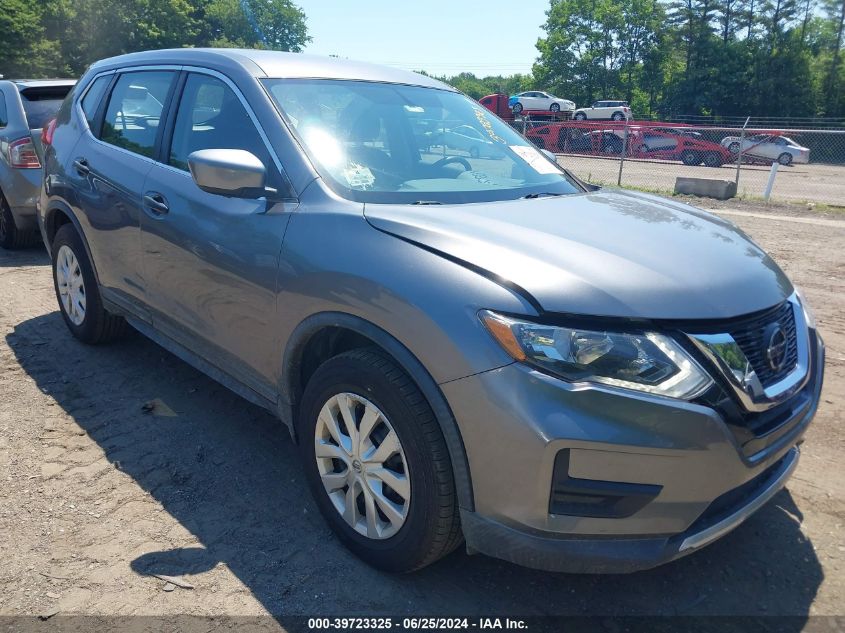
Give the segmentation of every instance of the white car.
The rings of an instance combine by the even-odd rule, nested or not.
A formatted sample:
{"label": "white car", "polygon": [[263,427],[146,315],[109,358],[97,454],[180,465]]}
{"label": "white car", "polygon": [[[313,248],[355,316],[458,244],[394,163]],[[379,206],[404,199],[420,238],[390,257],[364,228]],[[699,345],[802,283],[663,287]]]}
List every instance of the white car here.
{"label": "white car", "polygon": [[574,113],[573,118],[577,120],[582,120],[595,119],[621,121],[627,119],[631,119],[633,115],[628,103],[624,101],[603,100],[595,102],[592,106],[578,109]]}
{"label": "white car", "polygon": [[[782,165],[789,165],[793,163],[808,163],[810,150],[787,137],[778,135],[766,134],[759,134],[747,137],[742,142],[743,156],[766,161],[778,162]],[[727,148],[734,154],[739,153],[741,138],[734,136],[722,138],[721,145]]]}
{"label": "white car", "polygon": [[530,111],[571,112],[575,110],[575,103],[571,101],[557,97],[546,92],[538,91],[527,91],[511,96],[509,100],[509,105],[515,114],[520,114],[523,110]]}

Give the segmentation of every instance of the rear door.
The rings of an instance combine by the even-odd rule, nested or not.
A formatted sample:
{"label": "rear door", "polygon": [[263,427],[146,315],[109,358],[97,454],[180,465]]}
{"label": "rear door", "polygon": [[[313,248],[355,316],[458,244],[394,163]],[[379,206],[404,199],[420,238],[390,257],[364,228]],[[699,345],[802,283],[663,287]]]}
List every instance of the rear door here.
{"label": "rear door", "polygon": [[272,152],[245,100],[232,83],[220,75],[197,72],[186,74],[177,107],[171,115],[160,161],[149,172],[144,195],[154,203],[145,206],[141,221],[144,262],[154,326],[267,399],[276,400],[275,378],[279,361],[276,337],[276,278],[283,237],[291,213],[284,203],[273,204],[264,199],[249,199],[210,194],[198,188],[188,170],[188,156],[201,149],[241,149],[253,153],[264,163],[268,174],[268,185],[279,190],[286,189]]}
{"label": "rear door", "polygon": [[108,93],[97,109],[93,128],[83,135],[73,151],[73,158],[67,174],[78,195],[81,217],[103,291],[107,298],[142,314],[146,291],[146,285],[141,268],[140,241],[140,218],[142,211],[142,195],[147,174],[153,166],[161,131],[160,123],[177,77],[177,69],[152,69],[124,72],[99,83],[95,80],[82,99],[84,109],[87,97],[94,91],[104,89],[104,81],[112,83]]}

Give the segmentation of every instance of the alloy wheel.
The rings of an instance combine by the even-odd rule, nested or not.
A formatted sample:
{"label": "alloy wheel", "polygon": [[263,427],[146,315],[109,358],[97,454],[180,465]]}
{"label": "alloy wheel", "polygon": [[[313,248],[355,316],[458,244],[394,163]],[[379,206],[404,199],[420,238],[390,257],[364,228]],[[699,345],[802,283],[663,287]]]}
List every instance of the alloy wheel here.
{"label": "alloy wheel", "polygon": [[315,457],[322,484],[334,507],[348,525],[367,538],[380,540],[392,537],[401,529],[407,517],[411,499],[410,478],[405,454],[396,432],[382,411],[368,400],[353,393],[344,392],[331,397],[322,407],[315,428]]}
{"label": "alloy wheel", "polygon": [[86,298],[84,282],[79,262],[72,249],[66,245],[62,245],[59,250],[56,265],[56,278],[60,299],[65,313],[74,325],[81,325],[85,318],[86,308]]}

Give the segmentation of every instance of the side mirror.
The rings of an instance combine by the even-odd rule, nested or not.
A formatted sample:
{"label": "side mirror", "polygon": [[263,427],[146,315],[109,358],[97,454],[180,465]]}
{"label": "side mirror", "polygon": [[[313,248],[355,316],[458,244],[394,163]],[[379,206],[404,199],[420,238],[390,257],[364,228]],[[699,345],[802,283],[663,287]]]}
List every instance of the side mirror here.
{"label": "side mirror", "polygon": [[188,163],[191,175],[199,188],[207,192],[223,196],[247,198],[260,198],[265,196],[266,167],[255,155],[245,150],[233,149],[206,149],[193,152],[188,157]]}
{"label": "side mirror", "polygon": [[557,159],[555,155],[555,154],[548,150],[544,149],[540,150],[546,157],[554,163],[557,164]]}

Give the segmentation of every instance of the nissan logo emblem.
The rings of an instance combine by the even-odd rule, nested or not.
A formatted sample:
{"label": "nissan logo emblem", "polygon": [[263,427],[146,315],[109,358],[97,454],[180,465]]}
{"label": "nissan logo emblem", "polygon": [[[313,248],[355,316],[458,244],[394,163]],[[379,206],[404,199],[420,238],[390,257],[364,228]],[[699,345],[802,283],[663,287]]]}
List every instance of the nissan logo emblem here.
{"label": "nissan logo emblem", "polygon": [[766,347],[765,352],[766,360],[769,366],[774,372],[778,372],[783,369],[787,358],[788,341],[784,330],[779,323],[773,323],[767,328],[764,339]]}

